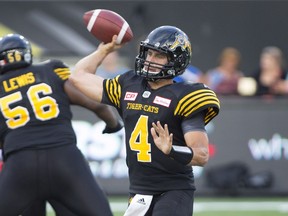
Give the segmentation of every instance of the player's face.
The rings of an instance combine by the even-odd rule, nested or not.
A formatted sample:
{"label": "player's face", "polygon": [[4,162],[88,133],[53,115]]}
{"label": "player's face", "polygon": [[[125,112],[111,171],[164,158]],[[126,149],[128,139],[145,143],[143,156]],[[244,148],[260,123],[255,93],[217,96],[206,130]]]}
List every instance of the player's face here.
{"label": "player's face", "polygon": [[[164,65],[168,63],[168,58],[166,54],[161,52],[150,49],[147,52],[146,61],[152,62],[148,65],[145,65],[144,70],[148,71],[148,69],[150,73],[153,72],[160,72],[162,68],[161,65]],[[154,63],[156,64],[153,64]]]}

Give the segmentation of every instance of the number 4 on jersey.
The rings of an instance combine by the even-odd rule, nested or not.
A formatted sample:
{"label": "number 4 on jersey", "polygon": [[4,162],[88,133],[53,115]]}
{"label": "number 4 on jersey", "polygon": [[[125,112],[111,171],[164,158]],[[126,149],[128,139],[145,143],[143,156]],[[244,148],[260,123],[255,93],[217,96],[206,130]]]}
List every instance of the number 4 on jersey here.
{"label": "number 4 on jersey", "polygon": [[139,152],[137,154],[137,160],[140,162],[151,162],[151,145],[148,141],[148,116],[142,115],[141,115],[138,120],[133,131],[132,131],[129,143],[131,150]]}

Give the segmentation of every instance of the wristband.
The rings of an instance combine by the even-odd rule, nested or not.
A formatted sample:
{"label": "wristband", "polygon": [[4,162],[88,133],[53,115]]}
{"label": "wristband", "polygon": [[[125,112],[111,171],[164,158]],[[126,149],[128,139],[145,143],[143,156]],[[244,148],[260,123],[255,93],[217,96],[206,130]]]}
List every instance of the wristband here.
{"label": "wristband", "polygon": [[191,161],[193,157],[194,153],[192,149],[193,148],[191,148],[187,146],[172,146],[171,150],[169,154],[169,157],[175,160],[184,165],[188,165]]}

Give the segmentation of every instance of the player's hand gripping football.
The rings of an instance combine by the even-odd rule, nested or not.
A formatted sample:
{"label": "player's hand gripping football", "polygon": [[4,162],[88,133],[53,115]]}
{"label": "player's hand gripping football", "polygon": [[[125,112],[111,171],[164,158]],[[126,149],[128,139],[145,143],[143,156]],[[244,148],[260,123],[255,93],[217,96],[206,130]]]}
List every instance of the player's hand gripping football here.
{"label": "player's hand gripping football", "polygon": [[125,43],[119,44],[115,41],[117,41],[117,35],[114,35],[111,42],[107,43],[101,42],[98,47],[98,51],[100,51],[104,53],[109,54],[109,53],[117,50],[124,46]]}
{"label": "player's hand gripping football", "polygon": [[163,128],[159,121],[157,121],[156,125],[153,121],[152,125],[151,132],[155,145],[165,154],[167,155],[170,153],[172,146],[173,136],[172,132],[170,135],[169,133],[168,126],[166,123]]}

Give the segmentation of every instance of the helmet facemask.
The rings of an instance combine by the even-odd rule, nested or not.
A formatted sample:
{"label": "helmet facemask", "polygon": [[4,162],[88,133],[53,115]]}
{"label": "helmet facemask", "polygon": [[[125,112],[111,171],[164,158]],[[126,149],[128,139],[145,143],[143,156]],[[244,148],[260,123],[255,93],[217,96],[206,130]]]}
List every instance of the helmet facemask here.
{"label": "helmet facemask", "polygon": [[[171,53],[167,53],[167,52],[160,49],[155,49],[155,47],[152,47],[148,45],[144,45],[142,42],[140,45],[140,54],[136,57],[135,68],[137,68],[136,71],[137,74],[144,77],[148,80],[150,81],[154,81],[158,79],[165,79],[172,78],[176,75],[175,71],[173,67],[174,64],[172,58]],[[156,62],[146,60],[148,53],[149,48],[153,50],[158,51],[167,55],[168,63],[164,64],[154,63]]]}

